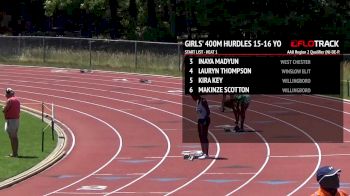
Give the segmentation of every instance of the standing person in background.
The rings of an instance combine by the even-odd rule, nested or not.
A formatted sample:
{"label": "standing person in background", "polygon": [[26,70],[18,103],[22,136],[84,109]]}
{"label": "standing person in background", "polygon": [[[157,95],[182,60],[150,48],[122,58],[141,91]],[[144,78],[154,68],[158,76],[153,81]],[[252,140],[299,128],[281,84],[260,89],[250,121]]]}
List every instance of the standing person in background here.
{"label": "standing person in background", "polygon": [[197,125],[199,137],[201,144],[202,151],[202,155],[197,158],[199,159],[204,159],[208,158],[209,143],[208,136],[208,130],[210,123],[210,119],[209,114],[210,116],[210,110],[207,103],[206,99],[198,95],[191,95],[193,100],[197,102],[197,106],[196,109],[198,116],[198,125]]}
{"label": "standing person in background", "polygon": [[[235,126],[234,130],[237,132],[243,132],[244,130],[244,124],[245,120],[246,112],[250,104],[251,99],[249,94],[232,94],[228,95],[230,96],[229,100],[226,100],[226,94],[224,94],[222,100],[222,111],[224,112],[225,105],[227,107],[228,107],[232,108],[235,118]],[[239,125],[240,122],[240,127]]]}
{"label": "standing person in background", "polygon": [[5,120],[5,130],[8,134],[11,142],[12,152],[13,153],[8,156],[13,157],[18,157],[18,135],[17,135],[19,127],[20,107],[20,103],[16,96],[15,95],[15,91],[10,88],[7,88],[5,93],[7,93],[5,95],[7,99],[6,103],[3,109],[4,116]]}
{"label": "standing person in background", "polygon": [[[250,99],[250,95],[246,94],[236,94],[238,95],[233,95],[233,109],[235,117],[235,130],[240,132],[244,131],[244,125],[246,112],[249,106],[251,98]],[[240,127],[238,126],[239,122],[240,120]]]}
{"label": "standing person in background", "polygon": [[226,94],[223,94],[222,103],[221,109],[223,113],[225,110],[226,96]]}
{"label": "standing person in background", "polygon": [[338,174],[342,171],[340,169],[336,169],[331,166],[326,166],[319,168],[316,175],[317,182],[319,183],[320,187],[315,193],[311,194],[311,196],[348,196],[348,194],[343,191],[338,189],[340,185],[340,174]]}

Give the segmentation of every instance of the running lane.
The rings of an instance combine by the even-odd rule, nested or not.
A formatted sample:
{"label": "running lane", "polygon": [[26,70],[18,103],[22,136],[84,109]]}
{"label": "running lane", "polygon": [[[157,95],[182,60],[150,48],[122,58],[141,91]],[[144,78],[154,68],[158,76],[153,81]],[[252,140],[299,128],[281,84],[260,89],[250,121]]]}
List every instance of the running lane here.
{"label": "running lane", "polygon": [[[133,74],[98,72],[91,74],[81,74],[76,70],[62,70],[47,68],[36,68],[7,66],[0,71],[2,88],[7,86],[9,80],[19,79],[13,88],[20,88],[19,92],[27,93],[27,98],[54,100],[64,107],[78,109],[84,108],[83,113],[95,116],[96,110],[100,113],[96,118],[104,120],[119,131],[124,141],[131,137],[126,134],[131,131],[120,126],[120,122],[112,124],[121,115],[129,119],[139,117],[149,122],[142,122],[150,128],[146,134],[140,133],[145,139],[151,131],[157,136],[149,145],[140,146],[155,154],[148,156],[129,154],[130,146],[124,144],[120,153],[112,163],[82,182],[92,185],[101,185],[107,181],[113,184],[98,193],[152,193],[164,194],[174,191],[175,194],[184,195],[202,194],[206,195],[231,193],[241,195],[254,195],[256,190],[264,190],[264,194],[285,195],[297,189],[296,193],[304,193],[298,188],[301,184],[304,192],[304,182],[312,182],[314,172],[320,161],[326,160],[319,155],[330,148],[321,144],[321,151],[303,131],[309,128],[307,123],[299,122],[300,117],[306,121],[318,123],[322,126],[334,126],[328,122],[278,106],[288,107],[287,100],[279,100],[274,103],[262,97],[254,97],[252,104],[248,112],[247,123],[251,129],[255,129],[262,137],[253,132],[241,135],[224,133],[220,127],[224,120],[228,125],[234,121],[232,112],[221,113],[213,108],[213,123],[211,127],[212,131],[218,139],[230,138],[239,141],[252,140],[256,143],[221,143],[219,156],[223,159],[188,162],[180,158],[180,152],[189,148],[198,148],[197,144],[181,144],[181,98],[180,93],[182,82],[178,78],[147,76]],[[276,136],[286,138],[301,137],[309,141],[309,143],[296,144],[290,143],[283,144],[277,143],[264,144],[263,138],[268,138],[275,135],[271,130],[282,132]],[[125,167],[115,172],[115,168],[120,167],[122,161],[131,163],[135,160],[152,162],[157,164],[147,166],[143,163],[138,163],[142,171],[131,173],[127,171],[134,167]],[[83,193],[77,189],[85,184],[77,184],[58,193],[63,194]],[[169,138],[170,144],[169,154],[164,158],[167,151],[167,140],[160,130],[164,131]],[[322,111],[315,111],[312,115],[323,118],[324,107]],[[217,145],[211,144],[211,151],[213,155],[218,152]],[[140,78],[146,78],[150,80],[150,84],[139,83]],[[302,104],[298,103],[295,109],[302,111]],[[347,146],[335,145],[335,151]],[[81,105],[77,108],[74,100],[79,100]],[[104,118],[114,114],[116,118]],[[48,170],[60,167],[61,163]],[[211,105],[218,105],[221,103],[211,102]],[[313,156],[305,157],[300,156],[305,154]],[[91,190],[84,193],[97,193]],[[138,125],[141,120],[134,120]],[[129,140],[133,144],[138,141]],[[154,144],[161,143],[160,147]],[[269,146],[270,153],[266,152]],[[58,190],[52,187],[51,191]],[[70,154],[62,163],[71,156]],[[193,109],[193,105],[187,106]],[[100,179],[96,181],[93,177]],[[106,110],[110,111],[103,114]],[[155,167],[159,163],[159,167]]]}

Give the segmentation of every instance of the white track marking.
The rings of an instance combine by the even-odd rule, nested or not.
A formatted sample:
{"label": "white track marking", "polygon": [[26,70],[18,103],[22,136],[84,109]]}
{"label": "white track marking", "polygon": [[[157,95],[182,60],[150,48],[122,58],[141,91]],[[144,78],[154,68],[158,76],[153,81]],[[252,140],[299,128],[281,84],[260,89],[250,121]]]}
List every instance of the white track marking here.
{"label": "white track marking", "polygon": [[[270,157],[274,158],[308,158],[317,157],[320,155],[277,155],[273,156]],[[323,154],[320,156],[325,157],[341,156],[350,156],[350,154]]]}
{"label": "white track marking", "polygon": [[102,195],[106,193],[100,192],[99,193],[93,192],[80,192],[82,193],[76,192],[57,192],[54,194],[59,194],[74,195]]}
{"label": "white track marking", "polygon": [[[147,175],[152,172],[163,163],[165,159],[168,155],[170,151],[170,141],[168,137],[164,131],[157,126],[151,122],[145,119],[130,113],[113,108],[106,106],[89,102],[85,101],[81,101],[65,97],[50,95],[42,93],[38,93],[29,91],[20,91],[22,92],[26,92],[26,93],[42,95],[54,97],[73,101],[84,103],[101,107],[109,109],[123,113],[129,115],[146,122],[156,128],[163,134],[167,141],[167,150],[165,154],[158,164],[151,169],[146,173],[138,178],[118,189],[117,190],[117,191],[127,187],[143,178]],[[45,195],[49,195],[62,190],[71,186],[77,183],[79,183],[77,182],[73,183],[60,189]],[[101,170],[103,168],[100,168],[93,173],[94,174]],[[179,115],[168,112],[164,110],[163,111],[174,115],[179,116]],[[122,102],[127,102],[129,101],[119,100]],[[150,107],[152,106],[142,105],[145,107]],[[85,179],[87,178],[87,177],[83,179],[79,181],[79,182]],[[115,159],[116,155],[112,158]],[[88,177],[92,175],[91,173]],[[156,108],[159,110],[161,109]],[[219,152],[219,151],[220,150],[216,151]],[[215,160],[212,161],[215,162]],[[44,88],[39,88],[42,89]],[[135,104],[137,103],[132,103]],[[143,104],[138,104],[141,105]]]}
{"label": "white track marking", "polygon": [[[96,73],[109,73],[113,74],[109,77],[116,77],[114,75],[119,75],[121,74],[135,76],[135,75],[140,76],[154,76],[162,78],[166,78],[175,79],[177,80],[182,78],[183,77],[169,76],[165,75],[147,74],[136,73],[124,72],[111,71],[101,70],[92,70]],[[40,69],[45,70],[42,72],[46,73],[50,71],[49,70],[53,69],[53,67],[47,67],[43,66],[37,67],[39,66],[20,65],[8,65],[0,64],[0,66],[7,67],[16,67],[20,68],[27,67],[34,68],[40,70]],[[69,68],[69,70],[73,70],[78,72],[77,73],[81,70],[79,69]],[[182,83],[178,83],[176,84],[180,84]],[[16,71],[18,71],[17,69]],[[38,72],[37,70],[36,72]]]}
{"label": "white track marking", "polygon": [[[174,115],[194,123],[197,123],[189,119],[185,118],[180,115],[173,113],[154,107],[146,105],[128,101],[123,100],[119,99],[114,99],[107,97],[92,95],[84,93],[75,92],[71,91],[60,90],[56,90],[54,91],[68,92],[90,96],[103,98],[105,99],[109,99],[122,102],[129,103],[146,107],[152,108],[169,114]],[[213,159],[213,160],[205,170],[204,172],[194,178],[198,178],[201,175],[206,171],[215,163],[216,159]],[[38,88],[40,89],[53,90],[48,88],[43,88],[31,86],[21,85],[15,85],[18,86],[22,86],[28,88],[28,87],[33,88]],[[216,142],[217,148],[217,152],[215,156],[218,157],[218,156],[220,152],[220,147],[218,142]],[[217,141],[216,137],[210,132],[208,133]],[[95,105],[102,107],[100,104],[89,103]],[[28,91],[21,91],[23,92],[32,93],[34,92]],[[68,98],[63,98],[66,99],[76,101],[76,100]],[[108,108],[113,110],[114,109],[106,106],[102,106]],[[141,178],[135,179],[138,180],[144,177],[143,175]],[[43,94],[37,93],[33,93],[36,94],[42,95]],[[128,112],[121,111],[120,112],[126,113]],[[79,101],[85,103],[87,103],[84,101]],[[176,102],[178,104],[182,104],[180,103]],[[55,96],[53,97],[57,97],[59,96]],[[194,179],[190,181],[194,181]],[[132,184],[128,184],[128,186],[130,185]],[[54,95],[49,95],[52,96]],[[62,98],[64,97],[59,97]],[[194,106],[189,106],[192,107]],[[135,182],[137,181],[132,181]]]}
{"label": "white track marking", "polygon": [[[228,195],[230,195],[236,192],[241,189],[248,184],[260,174],[266,166],[269,161],[269,159],[271,151],[270,147],[267,141],[266,140],[260,133],[256,132],[254,133],[256,134],[261,138],[265,145],[266,149],[266,155],[264,163],[262,164],[257,172],[255,172],[253,176],[247,180],[241,185],[234,190],[227,194]],[[228,119],[233,120],[233,118],[231,118],[219,113],[213,112],[214,113],[217,115],[221,116]],[[246,124],[247,127],[253,130],[255,130],[254,129]]]}
{"label": "white track marking", "polygon": [[[274,119],[292,127],[296,129],[302,133],[310,139],[315,145],[317,149],[318,153],[318,161],[317,165],[312,173],[307,179],[306,181],[305,181],[298,187],[293,191],[289,194],[293,194],[303,186],[311,179],[319,167],[321,160],[321,150],[319,146],[316,142],[311,136],[301,129],[289,123],[278,118],[273,117],[273,116],[262,113],[251,109],[248,111],[251,111],[261,115],[266,116],[270,118]],[[252,178],[244,184],[239,187],[231,192],[226,195],[230,195],[236,192],[247,184],[257,176],[256,174],[254,177],[254,178]],[[280,107],[284,108],[284,107],[271,104],[266,104],[276,107]],[[260,102],[259,103],[265,104],[267,103]],[[217,101],[213,101],[213,102],[217,102],[218,103]],[[262,170],[259,172],[260,173]]]}
{"label": "white track marking", "polygon": [[[119,146],[117,151],[110,160],[109,160],[103,165],[93,172],[82,178],[76,181],[61,188],[49,193],[45,194],[45,196],[53,194],[72,186],[86,179],[100,171],[111,163],[119,154],[122,148],[122,145],[123,141],[121,136],[117,130],[112,126],[103,120],[91,115],[77,110],[62,106],[56,104],[55,106],[58,107],[76,112],[90,117],[104,124],[113,130],[118,137],[119,139]],[[46,95],[44,94],[43,94],[41,95]]]}
{"label": "white track marking", "polygon": [[[29,91],[21,91],[31,94],[35,94],[49,96],[68,100],[73,101],[84,103],[101,107],[109,109],[123,113],[134,117],[147,123],[151,125],[160,131],[165,137],[167,141],[167,150],[163,158],[157,165],[142,176],[138,178],[130,183],[122,187],[124,188],[144,177],[150,173],[158,167],[164,161],[170,150],[170,141],[167,135],[157,126],[151,122],[147,120],[133,114],[113,108],[102,105],[97,104],[85,101],[81,101],[65,97],[50,95],[42,93],[36,93]],[[98,172],[108,165],[116,158],[119,153],[121,149],[121,147],[120,147],[117,153],[105,164],[101,167],[85,177],[75,182],[70,184],[55,191],[49,193],[44,196],[49,195],[58,192],[71,186],[89,177]],[[120,145],[122,145],[122,141],[120,136],[118,132],[116,132],[120,138]],[[65,107],[56,105],[57,107],[61,107],[66,109],[70,109]],[[85,115],[87,115],[97,119],[97,118],[92,116],[88,114]],[[101,120],[101,122],[105,122],[103,121]],[[113,127],[111,127],[114,131]]]}
{"label": "white track marking", "polygon": [[282,106],[280,106],[272,104],[266,103],[259,101],[251,101],[253,102],[262,104],[267,105],[268,105],[281,108],[295,112],[309,116],[331,124],[337,127],[342,128],[348,132],[350,132],[350,130],[333,122],[328,120],[311,114],[297,110]]}
{"label": "white track marking", "polygon": [[249,172],[241,173],[237,172],[239,173],[205,173],[205,175],[254,175],[257,173],[255,172]]}
{"label": "white track marking", "polygon": [[[296,192],[307,183],[310,179],[314,177],[314,174],[320,166],[321,160],[321,154],[322,156],[321,150],[317,142],[307,133],[303,130],[298,127],[295,126],[290,123],[287,122],[279,119],[272,116],[268,115],[255,111],[253,112],[255,112],[265,116],[269,116],[269,117],[279,121],[288,125],[300,131],[301,132],[311,140],[315,145],[317,149],[318,155],[318,160],[313,172],[312,172],[306,180],[295,189],[287,195],[291,195],[295,193]],[[252,109],[251,111],[253,111]]]}
{"label": "white track marking", "polygon": [[[72,143],[69,149],[65,154],[65,156],[54,164],[55,165],[59,162],[61,161],[70,154],[73,149],[74,149],[76,141],[75,136],[72,130],[65,124],[57,119],[55,119],[56,123],[57,121],[58,123],[66,128],[70,134],[72,139]],[[33,99],[32,99],[21,97],[21,99],[37,102],[40,102],[41,105],[41,101]],[[39,113],[40,113],[42,112],[34,109],[32,109],[38,112]]]}
{"label": "white track marking", "polygon": [[[131,84],[143,87],[144,89],[144,85],[155,87],[164,88],[164,93],[171,95],[176,95],[176,94],[168,92],[169,86],[162,85],[151,83],[142,83],[138,80],[133,82],[131,81],[127,82],[127,84]],[[115,83],[112,85],[109,86],[121,87],[123,86],[117,85],[115,84],[124,84],[125,86],[126,81],[121,82],[117,82],[110,79],[107,80],[105,79],[88,78],[88,80],[91,80],[91,82],[85,82],[83,83],[89,83],[93,82],[94,83],[104,83],[108,82],[111,83]],[[18,72],[8,72],[7,78],[8,77],[13,77],[18,78],[19,76],[23,78],[27,78],[30,77],[34,78],[38,78],[38,73],[26,73],[18,74]],[[82,78],[77,76],[70,76],[70,80],[66,80],[67,76],[67,74],[63,75],[58,75],[54,77],[59,78],[63,78],[61,79],[49,79],[53,82],[67,81],[67,82],[71,81],[71,82],[75,82]],[[72,81],[74,78],[76,81]],[[42,77],[42,75],[39,76]]]}
{"label": "white track marking", "polygon": [[[165,91],[150,90],[146,88],[138,87],[128,87],[124,85],[118,85],[114,84],[112,85],[104,84],[100,84],[98,85],[109,87],[117,88],[130,89],[134,91],[144,91],[148,92],[164,94],[168,95],[179,96],[183,96],[179,94],[169,93]],[[78,81],[79,79],[78,77],[76,81],[69,80],[65,80],[49,79],[44,79],[51,82],[44,83],[46,82],[22,81],[25,83],[29,82],[34,83],[39,83],[53,85],[57,85],[62,82],[73,82],[79,84],[84,84],[88,85],[92,83],[90,82],[84,82]],[[21,81],[17,80],[19,76],[3,75],[0,74],[0,78],[12,78],[17,81],[15,82],[19,82]],[[39,77],[38,75],[32,74],[33,75],[32,77],[28,77],[21,75],[20,78],[26,78],[30,79],[34,78]],[[170,88],[167,86],[161,86],[159,87],[166,88]],[[116,92],[112,90],[106,90],[104,91],[114,92]],[[106,81],[100,81],[103,82],[108,82]],[[65,85],[68,86],[73,86],[71,85]],[[134,83],[130,83],[128,84],[132,84]]]}
{"label": "white track marking", "polygon": [[[183,156],[167,156],[167,158],[183,158]],[[163,157],[145,157],[143,158],[150,159],[158,159]]]}
{"label": "white track marking", "polygon": [[276,96],[262,95],[264,96],[274,98],[285,100],[292,101],[292,102],[301,103],[306,105],[310,105],[316,107],[322,108],[334,111],[346,114],[350,114],[350,112],[343,111],[328,107],[316,104],[308,103],[310,102],[299,101],[291,99],[290,99]]}

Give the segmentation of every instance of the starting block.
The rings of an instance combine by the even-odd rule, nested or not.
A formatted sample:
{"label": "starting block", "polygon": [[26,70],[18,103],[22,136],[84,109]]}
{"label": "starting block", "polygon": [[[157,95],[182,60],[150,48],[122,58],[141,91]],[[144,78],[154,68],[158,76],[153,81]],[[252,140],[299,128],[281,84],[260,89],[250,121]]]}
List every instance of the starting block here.
{"label": "starting block", "polygon": [[202,156],[203,152],[198,150],[194,150],[196,151],[182,151],[183,158],[189,160],[193,161],[193,160],[198,158],[198,157]]}

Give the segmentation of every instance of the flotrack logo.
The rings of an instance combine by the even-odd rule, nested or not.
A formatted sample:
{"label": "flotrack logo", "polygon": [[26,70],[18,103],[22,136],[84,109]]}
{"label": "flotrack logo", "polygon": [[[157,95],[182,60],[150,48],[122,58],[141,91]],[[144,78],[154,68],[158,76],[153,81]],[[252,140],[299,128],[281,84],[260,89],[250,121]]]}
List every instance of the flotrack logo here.
{"label": "flotrack logo", "polygon": [[293,48],[297,48],[301,47],[308,48],[312,48],[329,47],[335,48],[339,47],[339,40],[291,40],[290,46]]}

